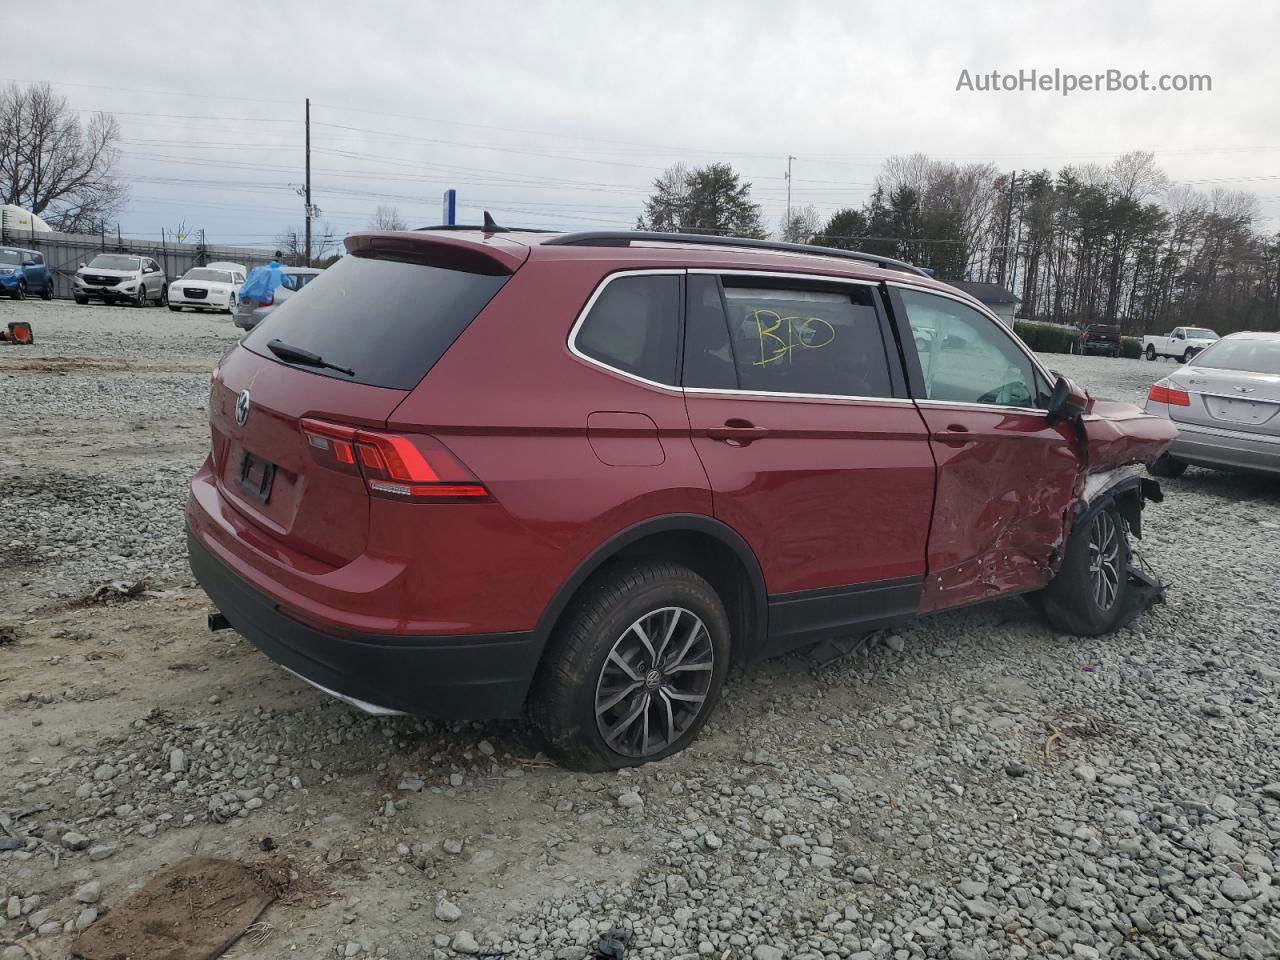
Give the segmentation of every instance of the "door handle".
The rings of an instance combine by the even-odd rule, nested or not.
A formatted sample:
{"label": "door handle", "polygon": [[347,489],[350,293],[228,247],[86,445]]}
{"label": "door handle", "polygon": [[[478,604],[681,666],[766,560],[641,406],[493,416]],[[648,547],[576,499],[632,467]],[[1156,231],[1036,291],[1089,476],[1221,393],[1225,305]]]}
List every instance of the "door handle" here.
{"label": "door handle", "polygon": [[757,427],[749,421],[739,418],[731,418],[721,427],[709,427],[706,432],[709,438],[726,442],[732,445],[742,445],[766,437],[769,433],[768,429]]}
{"label": "door handle", "polygon": [[955,447],[963,447],[972,442],[972,435],[968,428],[962,424],[953,423],[946,426],[945,431],[934,433],[931,438],[936,442]]}

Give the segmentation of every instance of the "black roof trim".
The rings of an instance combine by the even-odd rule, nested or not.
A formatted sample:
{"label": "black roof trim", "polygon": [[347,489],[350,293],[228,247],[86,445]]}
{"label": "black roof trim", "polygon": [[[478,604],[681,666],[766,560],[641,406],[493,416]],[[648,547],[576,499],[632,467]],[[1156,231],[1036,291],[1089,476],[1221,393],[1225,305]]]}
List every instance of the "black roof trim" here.
{"label": "black roof trim", "polygon": [[654,242],[723,247],[796,253],[858,261],[882,268],[929,276],[923,269],[897,259],[856,251],[788,242],[701,234],[637,231],[587,231],[560,235],[544,241],[543,245],[589,246],[629,246],[634,242]]}

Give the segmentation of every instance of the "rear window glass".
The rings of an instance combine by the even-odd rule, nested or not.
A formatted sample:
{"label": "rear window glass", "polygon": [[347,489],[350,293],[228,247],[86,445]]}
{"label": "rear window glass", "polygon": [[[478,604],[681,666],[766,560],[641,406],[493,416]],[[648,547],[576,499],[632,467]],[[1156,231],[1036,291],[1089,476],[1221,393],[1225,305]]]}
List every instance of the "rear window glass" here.
{"label": "rear window glass", "polygon": [[276,306],[244,339],[243,346],[267,358],[277,359],[266,344],[275,339],[320,356],[327,362],[354,371],[353,377],[333,370],[296,366],[309,372],[371,385],[406,390],[415,386],[504,284],[508,276],[489,276],[421,264],[353,256],[347,256],[305,284],[305,288]]}
{"label": "rear window glass", "polygon": [[680,306],[680,277],[675,275],[643,275],[639,276],[621,276],[608,283],[595,302],[577,334],[574,344],[579,352],[612,368],[655,382],[675,385],[676,377]]}
{"label": "rear window glass", "polygon": [[1280,375],[1280,340],[1228,339],[1219,341],[1194,358],[1194,366],[1275,375]]}

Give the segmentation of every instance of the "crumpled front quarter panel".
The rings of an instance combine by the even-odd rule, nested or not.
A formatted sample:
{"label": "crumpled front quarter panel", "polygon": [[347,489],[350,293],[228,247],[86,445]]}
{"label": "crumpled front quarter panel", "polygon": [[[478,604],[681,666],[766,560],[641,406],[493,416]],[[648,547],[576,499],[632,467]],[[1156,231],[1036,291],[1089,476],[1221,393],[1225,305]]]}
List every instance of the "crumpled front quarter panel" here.
{"label": "crumpled front quarter panel", "polygon": [[1083,426],[1088,445],[1087,473],[1109,470],[1133,463],[1149,464],[1161,455],[1177,437],[1177,428],[1171,420],[1146,414],[1133,404],[1107,400],[1097,400],[1092,402],[1083,419]]}

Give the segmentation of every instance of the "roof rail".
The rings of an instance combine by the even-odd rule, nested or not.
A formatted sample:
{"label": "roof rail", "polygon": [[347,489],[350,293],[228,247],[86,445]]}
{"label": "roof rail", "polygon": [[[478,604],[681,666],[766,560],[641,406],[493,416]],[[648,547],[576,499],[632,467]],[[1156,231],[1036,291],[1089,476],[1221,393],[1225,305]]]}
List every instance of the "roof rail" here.
{"label": "roof rail", "polygon": [[781,251],[859,261],[883,268],[929,276],[925,270],[904,261],[863,252],[789,242],[688,233],[636,231],[586,231],[560,235],[544,241],[543,245],[593,246],[628,246],[634,242],[653,242]]}

